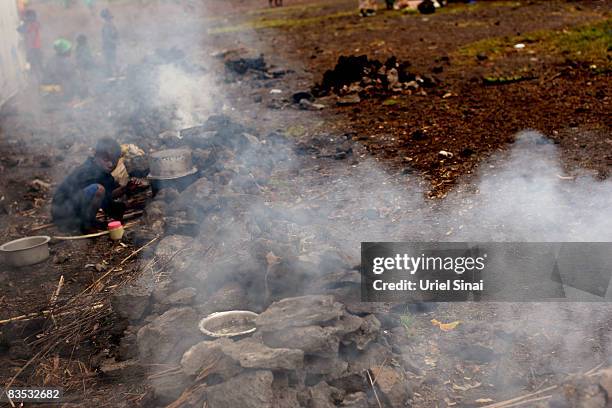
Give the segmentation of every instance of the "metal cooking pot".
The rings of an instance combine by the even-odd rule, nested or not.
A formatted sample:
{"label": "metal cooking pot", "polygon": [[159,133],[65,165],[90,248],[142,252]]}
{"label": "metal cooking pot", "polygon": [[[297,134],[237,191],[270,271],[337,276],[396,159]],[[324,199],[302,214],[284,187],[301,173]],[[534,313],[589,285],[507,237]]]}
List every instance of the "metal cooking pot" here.
{"label": "metal cooking pot", "polygon": [[193,167],[191,151],[187,149],[168,149],[151,154],[149,160],[150,173],[149,178],[153,180],[169,180],[184,177],[196,173],[198,168]]}
{"label": "metal cooking pot", "polygon": [[249,311],[232,310],[234,311],[217,312],[210,315],[200,321],[199,326],[201,332],[212,337],[234,337],[252,333],[256,330],[255,320],[259,314]]}
{"label": "metal cooking pot", "polygon": [[49,249],[48,242],[52,239],[48,236],[32,236],[11,241],[0,246],[0,251],[6,263],[13,266],[23,266],[32,265],[43,261],[49,257]]}

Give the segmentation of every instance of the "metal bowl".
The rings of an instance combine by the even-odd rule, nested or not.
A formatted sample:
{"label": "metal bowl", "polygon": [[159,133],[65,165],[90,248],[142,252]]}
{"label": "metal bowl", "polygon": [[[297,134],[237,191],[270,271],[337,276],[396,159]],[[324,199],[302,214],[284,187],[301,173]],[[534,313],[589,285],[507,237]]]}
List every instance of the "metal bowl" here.
{"label": "metal bowl", "polygon": [[249,311],[237,311],[229,311],[213,313],[200,321],[199,326],[200,331],[205,334],[212,337],[233,337],[253,333],[256,329],[255,320],[259,314]]}
{"label": "metal bowl", "polygon": [[0,251],[6,263],[13,266],[23,266],[32,265],[43,261],[49,257],[49,251],[48,242],[52,239],[48,236],[32,236],[11,241],[0,246]]}
{"label": "metal bowl", "polygon": [[193,167],[191,150],[186,149],[168,149],[151,154],[149,160],[150,173],[148,178],[155,180],[169,180],[187,176],[196,173],[198,168]]}

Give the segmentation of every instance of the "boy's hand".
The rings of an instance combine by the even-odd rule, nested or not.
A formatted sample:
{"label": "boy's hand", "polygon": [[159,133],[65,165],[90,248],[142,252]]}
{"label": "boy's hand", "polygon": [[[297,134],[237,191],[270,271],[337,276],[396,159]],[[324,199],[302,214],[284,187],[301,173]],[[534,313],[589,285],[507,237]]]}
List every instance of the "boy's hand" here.
{"label": "boy's hand", "polygon": [[138,189],[142,187],[142,183],[143,184],[141,180],[134,178],[133,178],[129,180],[127,186],[126,184],[126,189],[129,191],[133,191]]}

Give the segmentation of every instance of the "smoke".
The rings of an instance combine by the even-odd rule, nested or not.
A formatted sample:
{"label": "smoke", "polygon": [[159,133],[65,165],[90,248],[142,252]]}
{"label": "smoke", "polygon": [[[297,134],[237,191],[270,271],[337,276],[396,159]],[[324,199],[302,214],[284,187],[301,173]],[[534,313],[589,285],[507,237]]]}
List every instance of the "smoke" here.
{"label": "smoke", "polygon": [[223,101],[211,77],[204,73],[200,72],[193,74],[187,72],[179,66],[173,65],[163,65],[158,70],[157,82],[159,86],[157,103],[161,106],[174,106],[176,110],[174,124],[176,129],[183,129],[201,124],[210,114],[216,110],[215,107],[223,106]]}
{"label": "smoke", "polygon": [[452,240],[576,242],[610,241],[612,237],[612,209],[609,204],[612,197],[611,181],[598,182],[592,175],[580,170],[575,170],[575,174],[569,176],[560,165],[558,148],[540,133],[533,131],[526,131],[517,135],[516,141],[509,153],[496,155],[481,165],[476,194],[454,192],[445,201],[442,212],[448,214],[446,224],[453,229]]}

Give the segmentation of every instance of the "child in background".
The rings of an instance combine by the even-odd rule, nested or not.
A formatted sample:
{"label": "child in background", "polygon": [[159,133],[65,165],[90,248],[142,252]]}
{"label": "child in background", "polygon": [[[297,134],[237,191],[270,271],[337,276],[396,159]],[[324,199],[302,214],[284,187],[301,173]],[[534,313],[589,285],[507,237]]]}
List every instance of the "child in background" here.
{"label": "child in background", "polygon": [[118,32],[113,22],[113,17],[108,9],[103,9],[100,14],[104,22],[102,29],[102,48],[106,64],[107,74],[110,77],[115,76],[117,72],[116,63],[116,53],[118,41]]}
{"label": "child in background", "polygon": [[40,33],[41,26],[37,19],[37,15],[35,11],[30,9],[26,9],[23,14],[24,16],[24,23],[17,29],[24,37],[26,52],[26,58],[34,78],[39,81],[42,78],[43,66]]}
{"label": "child in background", "polygon": [[95,67],[94,59],[91,50],[89,46],[87,37],[83,34],[79,34],[76,39],[77,43],[75,50],[75,56],[76,68],[78,72],[79,81],[78,90],[80,97],[86,97],[89,93],[92,75],[92,71]]}
{"label": "child in background", "polygon": [[45,69],[43,83],[46,85],[59,85],[61,89],[61,94],[64,100],[68,101],[72,100],[77,93],[77,73],[76,68],[71,58],[72,44],[68,39],[60,38],[52,43],[56,54],[49,60]]}
{"label": "child in background", "polygon": [[77,44],[75,50],[75,59],[77,68],[81,74],[94,68],[95,65],[92,53],[87,38],[84,34],[78,35],[76,40]]}
{"label": "child in background", "polygon": [[103,210],[107,217],[121,221],[126,207],[125,203],[114,200],[132,189],[136,183],[130,182],[124,187],[120,187],[111,174],[121,155],[120,145],[113,138],[104,138],[99,140],[95,148],[94,156],[89,158],[65,178],[54,194],[52,202],[52,215],[53,221],[61,230],[68,231],[79,229],[84,233],[106,229],[106,224],[96,219],[96,215],[99,209]]}

